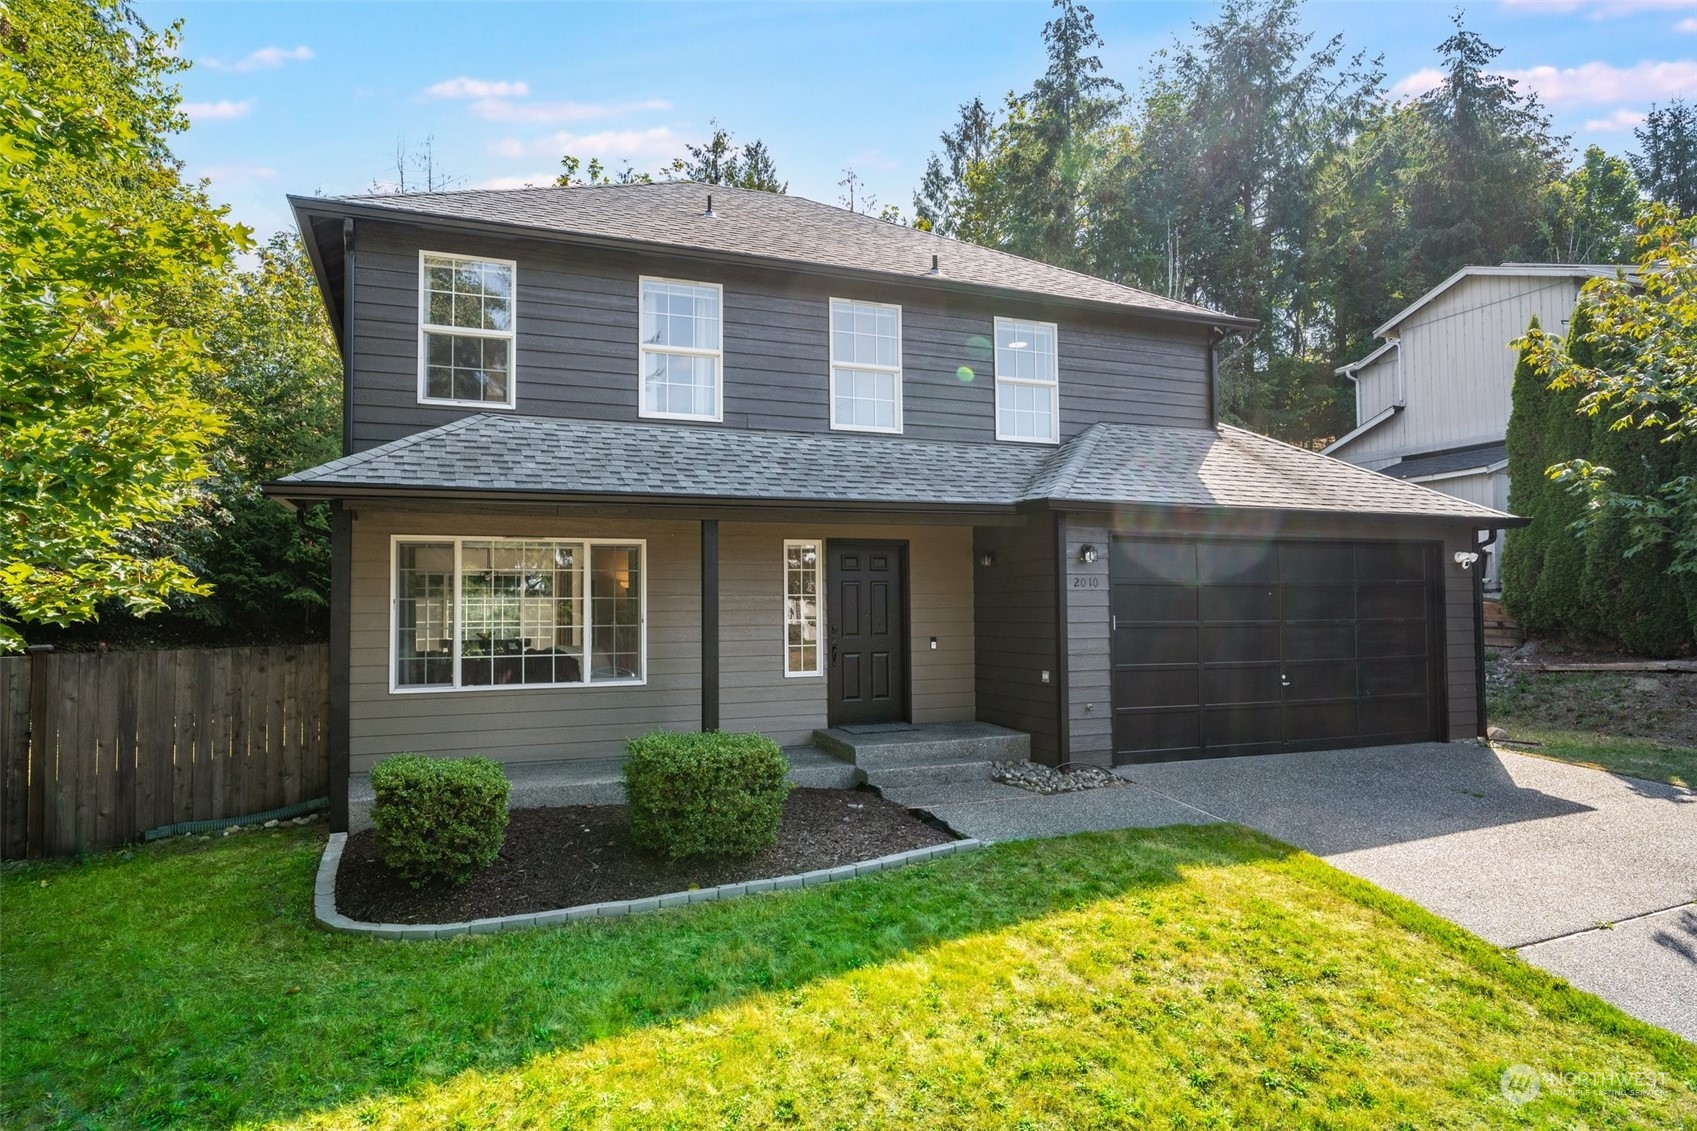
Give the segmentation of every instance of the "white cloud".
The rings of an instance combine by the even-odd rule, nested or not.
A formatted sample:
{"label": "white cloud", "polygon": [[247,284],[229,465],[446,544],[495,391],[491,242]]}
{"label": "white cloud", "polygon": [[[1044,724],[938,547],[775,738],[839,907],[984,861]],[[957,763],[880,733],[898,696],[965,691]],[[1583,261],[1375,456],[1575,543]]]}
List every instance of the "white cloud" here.
{"label": "white cloud", "polygon": [[557,157],[569,153],[585,160],[594,157],[615,161],[662,156],[674,156],[682,150],[682,138],[668,127],[655,127],[641,130],[610,130],[587,134],[580,134],[564,131],[529,141],[509,137],[490,143],[489,151],[501,157],[514,158],[536,155]]}
{"label": "white cloud", "polygon": [[1586,121],[1583,128],[1589,132],[1609,132],[1630,130],[1644,123],[1646,116],[1644,112],[1623,108],[1618,108],[1605,117]]}
{"label": "white cloud", "polygon": [[1424,68],[1409,75],[1394,85],[1390,90],[1391,97],[1398,100],[1422,95],[1442,84],[1444,77],[1443,72],[1435,68]]}
{"label": "white cloud", "polygon": [[483,189],[508,189],[554,185],[558,172],[542,172],[525,175],[494,177],[472,186]]}
{"label": "white cloud", "polygon": [[1680,21],[1676,26],[1675,30],[1684,33],[1697,34],[1697,17],[1691,17]]}
{"label": "white cloud", "polygon": [[1541,14],[1565,14],[1585,10],[1593,20],[1602,20],[1652,12],[1664,12],[1697,7],[1697,0],[1505,0],[1505,6]]}
{"label": "white cloud", "polygon": [[272,167],[252,162],[237,161],[207,167],[200,175],[215,182],[226,185],[262,180],[270,180],[277,177],[278,171]]}
{"label": "white cloud", "polygon": [[485,98],[472,103],[471,110],[474,115],[487,121],[540,124],[559,124],[592,120],[640,112],[663,111],[671,109],[671,103],[663,100],[651,100],[611,105],[569,102],[518,102],[503,98]]}
{"label": "white cloud", "polygon": [[1625,68],[1598,61],[1565,68],[1544,65],[1521,70],[1506,70],[1501,73],[1524,84],[1537,92],[1544,101],[1552,105],[1593,105],[1683,96],[1697,89],[1697,60],[1676,60],[1664,62],[1646,61]]}
{"label": "white cloud", "polygon": [[524,97],[529,93],[528,84],[522,81],[484,80],[462,76],[439,82],[427,88],[424,93],[430,97],[450,99],[490,99]]}
{"label": "white cloud", "polygon": [[315,58],[315,53],[304,44],[291,48],[270,46],[258,49],[232,63],[214,58],[202,60],[203,64],[213,70],[237,73],[279,69],[288,63],[309,61]]}
{"label": "white cloud", "polygon": [[194,122],[209,121],[224,121],[238,119],[246,116],[252,108],[252,102],[248,100],[234,101],[225,99],[212,102],[184,102],[182,108]]}

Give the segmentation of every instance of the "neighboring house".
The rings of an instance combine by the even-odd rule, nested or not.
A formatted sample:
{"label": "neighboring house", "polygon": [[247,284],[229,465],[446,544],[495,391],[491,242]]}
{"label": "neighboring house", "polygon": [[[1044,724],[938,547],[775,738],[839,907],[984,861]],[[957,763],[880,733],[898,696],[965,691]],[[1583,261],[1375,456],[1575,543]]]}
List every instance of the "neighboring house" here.
{"label": "neighboring house", "polygon": [[795,197],[673,183],[291,200],[346,358],[346,457],[266,485],[289,506],[329,501],[333,518],[332,699],[333,818],[345,826],[347,776],[401,750],[542,761],[620,756],[624,739],[653,729],[757,731],[796,745],[827,725],[981,720],[1030,733],[1034,758],[1100,764],[1474,736],[1480,732],[1474,578],[1459,565],[1479,529],[1515,524],[1514,518],[1216,422],[1212,346],[1245,320]]}
{"label": "neighboring house", "polygon": [[[1326,454],[1499,511],[1508,509],[1508,483],[1505,438],[1512,405],[1512,381],[1519,354],[1508,344],[1523,334],[1534,316],[1548,332],[1562,335],[1586,280],[1618,270],[1610,265],[1513,264],[1464,267],[1374,331],[1385,343],[1362,359],[1336,371],[1353,381],[1356,391],[1356,427],[1323,450]],[[1495,543],[1485,550],[1485,587],[1492,593],[1499,588],[1500,556]]]}

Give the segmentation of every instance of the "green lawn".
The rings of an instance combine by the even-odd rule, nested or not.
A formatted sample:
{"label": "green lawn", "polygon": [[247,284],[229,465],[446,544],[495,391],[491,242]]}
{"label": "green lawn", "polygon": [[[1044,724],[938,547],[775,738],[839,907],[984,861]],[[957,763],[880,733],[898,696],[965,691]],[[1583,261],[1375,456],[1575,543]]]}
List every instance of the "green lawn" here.
{"label": "green lawn", "polygon": [[[850,883],[554,930],[411,945],[329,935],[310,923],[310,888],[322,835],[305,830],[166,844],[74,863],[8,868],[0,882],[3,1012],[0,1031],[0,1126],[200,1127],[284,1124],[332,1127],[822,1127],[963,1128],[1226,1127],[1697,1127],[1697,1047],[1634,1021],[1405,902],[1247,830],[1220,826],[1095,835],[1008,845]],[[1504,1067],[1523,1063],[1551,1076],[1539,1099],[1515,1107],[1498,1090]]]}
{"label": "green lawn", "polygon": [[1494,666],[1486,688],[1489,723],[1503,727],[1513,739],[1529,740],[1537,746],[1505,744],[1505,748],[1575,762],[1616,773],[1697,788],[1697,676],[1593,672],[1562,673],[1518,672]]}

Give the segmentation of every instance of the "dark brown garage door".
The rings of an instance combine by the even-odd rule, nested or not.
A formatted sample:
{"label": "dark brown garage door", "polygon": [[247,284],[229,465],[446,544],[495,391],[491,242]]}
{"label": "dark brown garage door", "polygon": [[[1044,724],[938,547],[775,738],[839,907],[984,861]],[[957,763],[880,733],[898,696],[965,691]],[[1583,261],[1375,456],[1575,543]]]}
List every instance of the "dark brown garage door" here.
{"label": "dark brown garage door", "polygon": [[1112,545],[1113,683],[1115,762],[1120,763],[1241,755],[1429,740],[1440,734],[1442,695],[1438,548],[1420,543],[1253,542],[1116,539]]}

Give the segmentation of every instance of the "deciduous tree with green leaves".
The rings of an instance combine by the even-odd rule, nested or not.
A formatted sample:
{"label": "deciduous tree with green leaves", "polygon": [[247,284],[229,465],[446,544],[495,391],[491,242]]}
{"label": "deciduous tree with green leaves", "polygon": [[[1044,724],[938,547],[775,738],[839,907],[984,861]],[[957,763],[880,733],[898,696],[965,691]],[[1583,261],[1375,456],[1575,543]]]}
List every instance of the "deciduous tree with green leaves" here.
{"label": "deciduous tree with green leaves", "polygon": [[187,125],[171,75],[182,69],[176,29],[153,32],[123,6],[104,0],[13,0],[0,14],[0,257],[0,536],[0,649],[22,645],[21,623],[67,624],[92,618],[103,601],[145,612],[205,588],[184,564],[159,551],[154,532],[193,506],[208,472],[207,451],[225,423],[195,390],[210,368],[196,329],[217,279],[248,239],[195,185],[184,182],[166,141]]}

